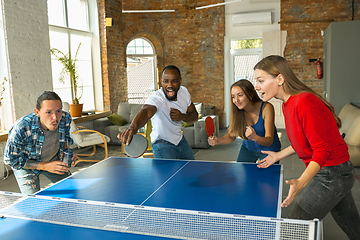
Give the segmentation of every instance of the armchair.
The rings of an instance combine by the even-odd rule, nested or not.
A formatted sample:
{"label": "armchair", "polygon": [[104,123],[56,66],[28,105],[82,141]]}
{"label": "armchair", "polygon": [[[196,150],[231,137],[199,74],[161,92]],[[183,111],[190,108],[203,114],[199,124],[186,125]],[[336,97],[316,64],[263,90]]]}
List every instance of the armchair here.
{"label": "armchair", "polygon": [[355,167],[360,167],[360,108],[349,102],[343,107],[338,115],[342,122],[342,126],[339,130],[348,146],[348,151],[350,156],[350,160]]}
{"label": "armchair", "polygon": [[[76,153],[76,160],[73,166],[75,166],[80,162],[98,162],[108,158],[108,151],[107,144],[110,140],[109,136],[104,135],[97,131],[89,129],[84,128],[79,130],[79,128],[83,128],[81,127],[77,127],[75,123],[72,120],[70,128],[70,135],[74,142],[74,146],[71,147],[83,148],[91,146],[93,147],[93,152],[89,154],[80,153]],[[90,159],[86,159],[79,157],[82,156],[89,157],[94,155],[96,152],[96,146],[104,147],[105,151],[105,156],[103,159],[99,160]],[[63,110],[65,111],[69,111],[69,105],[66,101],[63,104]]]}

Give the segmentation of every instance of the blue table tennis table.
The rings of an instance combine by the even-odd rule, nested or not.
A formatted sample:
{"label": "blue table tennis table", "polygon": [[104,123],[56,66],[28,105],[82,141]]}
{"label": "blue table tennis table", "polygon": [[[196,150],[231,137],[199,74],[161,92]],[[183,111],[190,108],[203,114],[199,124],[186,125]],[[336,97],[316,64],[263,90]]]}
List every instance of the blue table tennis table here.
{"label": "blue table tennis table", "polygon": [[[142,158],[131,158],[111,157],[79,172],[37,193],[37,197],[50,197],[54,199],[71,199],[81,201],[94,201],[106,204],[123,204],[141,208],[149,207],[154,208],[185,210],[197,212],[205,215],[209,213],[229,214],[235,216],[242,216],[246,215],[270,218],[281,218],[282,180],[282,165],[273,165],[265,169],[258,169],[256,164],[248,163],[169,160]],[[9,217],[0,218],[0,239],[4,240],[11,239],[65,239],[69,240],[74,239],[166,239],[168,237],[152,236],[126,232],[110,231],[49,223]]]}

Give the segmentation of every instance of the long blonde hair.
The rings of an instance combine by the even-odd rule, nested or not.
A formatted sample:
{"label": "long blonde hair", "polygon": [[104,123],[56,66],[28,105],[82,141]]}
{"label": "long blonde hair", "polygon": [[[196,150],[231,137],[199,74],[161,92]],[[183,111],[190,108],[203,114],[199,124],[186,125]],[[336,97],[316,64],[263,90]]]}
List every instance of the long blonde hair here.
{"label": "long blonde hair", "polygon": [[339,117],[335,114],[334,107],[321,96],[314,91],[299,80],[295,75],[289,64],[283,57],[275,55],[271,55],[262,59],[262,60],[255,65],[254,70],[259,69],[264,71],[271,75],[275,78],[281,73],[285,81],[283,85],[285,93],[292,95],[296,95],[301,93],[308,92],[315,94],[329,109],[332,113],[335,119],[338,128],[342,127],[341,126],[341,121]]}
{"label": "long blonde hair", "polygon": [[[233,102],[231,97],[231,102],[230,121],[229,132],[230,136],[234,137],[239,136],[242,138],[247,140],[247,137],[245,135],[246,126],[247,126],[245,118],[245,112],[243,109],[239,109]],[[230,95],[231,95],[231,91],[233,87],[240,87],[243,91],[246,96],[249,100],[250,101],[254,103],[257,102],[262,101],[254,88],[253,84],[249,81],[245,79],[242,79],[232,84],[230,90]]]}

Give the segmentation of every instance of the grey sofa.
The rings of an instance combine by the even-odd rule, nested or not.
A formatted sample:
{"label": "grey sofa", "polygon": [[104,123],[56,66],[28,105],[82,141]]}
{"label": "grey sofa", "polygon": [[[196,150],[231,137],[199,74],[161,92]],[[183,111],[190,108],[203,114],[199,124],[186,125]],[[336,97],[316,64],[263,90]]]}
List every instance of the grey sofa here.
{"label": "grey sofa", "polygon": [[[136,115],[140,111],[142,104],[119,103],[117,112],[116,113],[121,116],[127,120],[126,124],[122,126],[113,125],[107,117],[102,118],[94,120],[94,130],[98,131],[110,137],[111,141],[107,144],[118,145],[122,143],[117,139],[117,134],[126,129],[130,126],[131,122]],[[187,127],[182,126],[182,129],[184,136],[192,148],[208,148],[209,146],[207,140],[208,136],[207,136],[205,128],[205,124],[206,114],[204,104],[200,103],[194,103],[199,115],[201,113],[202,118],[195,122],[193,126]],[[214,121],[215,125],[215,131],[214,135],[218,137],[219,131],[219,118],[215,115],[211,115]]]}
{"label": "grey sofa", "polygon": [[117,139],[117,135],[122,131],[128,128],[130,125],[133,119],[137,114],[140,110],[143,105],[141,104],[140,104],[119,103],[117,112],[116,113],[126,119],[127,123],[125,125],[121,126],[113,125],[107,117],[96,119],[94,122],[94,129],[110,137],[111,141],[107,144],[114,145],[119,145],[122,143]]}
{"label": "grey sofa", "polygon": [[195,122],[193,126],[189,127],[184,127],[183,125],[182,129],[185,139],[188,141],[189,145],[193,148],[207,148],[211,145],[208,144],[207,138],[208,138],[206,131],[205,124],[206,117],[210,116],[213,120],[215,125],[215,130],[214,135],[218,137],[219,133],[219,117],[216,115],[206,115],[206,112],[205,107],[203,103],[194,103],[196,109],[198,113],[202,117],[196,122]]}

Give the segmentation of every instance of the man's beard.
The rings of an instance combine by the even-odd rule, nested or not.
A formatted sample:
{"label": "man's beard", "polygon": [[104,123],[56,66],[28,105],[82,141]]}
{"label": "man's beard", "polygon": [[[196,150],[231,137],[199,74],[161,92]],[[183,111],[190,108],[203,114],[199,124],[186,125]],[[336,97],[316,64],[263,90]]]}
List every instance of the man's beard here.
{"label": "man's beard", "polygon": [[166,98],[170,101],[174,101],[177,97],[177,92],[175,92],[174,96],[170,97],[168,96],[166,90],[165,92],[165,88],[164,91]]}

